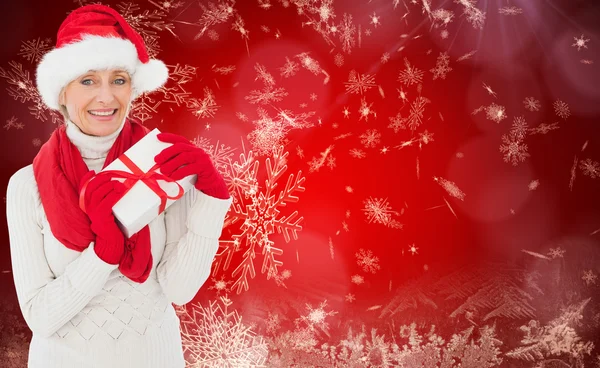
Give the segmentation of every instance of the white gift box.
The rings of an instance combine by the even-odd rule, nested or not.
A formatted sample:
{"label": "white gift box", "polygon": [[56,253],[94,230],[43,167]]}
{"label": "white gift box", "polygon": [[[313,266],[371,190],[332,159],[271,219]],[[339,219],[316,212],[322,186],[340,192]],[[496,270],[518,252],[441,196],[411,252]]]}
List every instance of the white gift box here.
{"label": "white gift box", "polygon": [[[161,203],[161,197],[142,180],[138,180],[120,200],[113,206],[112,211],[124,235],[129,238],[160,215],[159,210]],[[128,158],[146,174],[155,164],[154,157],[164,149],[173,144],[159,141],[157,135],[161,132],[155,128],[145,136],[123,154]],[[179,193],[180,189],[174,182],[168,182],[160,179],[156,182],[169,196],[174,197]],[[104,168],[102,172],[114,170],[132,172],[123,161],[122,156]],[[175,182],[183,188],[184,193],[193,188],[198,175],[191,175]],[[167,198],[165,208],[169,207],[175,200]],[[153,171],[160,174],[158,168]]]}

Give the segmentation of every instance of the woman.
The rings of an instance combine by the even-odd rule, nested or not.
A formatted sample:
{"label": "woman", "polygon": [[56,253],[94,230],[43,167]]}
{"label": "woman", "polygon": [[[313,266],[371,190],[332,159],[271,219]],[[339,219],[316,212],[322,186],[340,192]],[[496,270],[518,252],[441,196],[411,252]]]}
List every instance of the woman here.
{"label": "woman", "polygon": [[[225,215],[232,202],[225,183],[206,153],[183,137],[166,133],[159,134],[159,139],[173,144],[154,157],[162,173],[176,180],[192,174],[199,175],[195,186],[143,229],[129,238],[125,238],[110,210],[123,194],[123,184],[95,175],[148,132],[142,125],[126,118],[131,102],[139,94],[160,88],[168,78],[168,69],[160,60],[150,60],[141,38],[118,13],[104,5],[88,5],[73,11],[59,28],[56,48],[45,55],[37,68],[37,86],[44,103],[64,115],[66,123],[57,128],[30,165],[17,171],[9,181],[7,192],[7,215],[14,280],[21,311],[33,335],[30,346],[28,368],[141,367],[185,367],[178,320],[172,304],[181,305],[189,302],[209,276],[212,261],[217,249]],[[78,206],[82,183],[89,181],[85,196],[85,212]]]}

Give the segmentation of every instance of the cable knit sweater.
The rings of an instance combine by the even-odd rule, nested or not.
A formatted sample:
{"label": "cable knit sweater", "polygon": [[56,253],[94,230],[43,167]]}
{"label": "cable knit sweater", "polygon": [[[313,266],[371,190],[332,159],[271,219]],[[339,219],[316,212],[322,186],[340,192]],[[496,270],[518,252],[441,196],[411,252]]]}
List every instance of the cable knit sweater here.
{"label": "cable knit sweater", "polygon": [[[121,274],[116,265],[105,263],[95,254],[93,241],[82,253],[68,249],[53,236],[42,206],[31,164],[16,172],[10,179],[7,191],[7,214],[13,275],[19,303],[25,321],[34,334],[30,344],[28,367],[33,368],[181,368],[185,366],[180,333],[180,322],[171,303],[182,305],[189,302],[208,278],[213,258],[217,250],[225,215],[233,199],[221,200],[192,189],[149,224],[154,264],[149,278],[142,284],[133,282]],[[97,172],[101,170],[109,150],[123,126],[109,136],[97,137],[86,135],[72,122],[67,122],[67,135],[78,148],[88,168]]]}

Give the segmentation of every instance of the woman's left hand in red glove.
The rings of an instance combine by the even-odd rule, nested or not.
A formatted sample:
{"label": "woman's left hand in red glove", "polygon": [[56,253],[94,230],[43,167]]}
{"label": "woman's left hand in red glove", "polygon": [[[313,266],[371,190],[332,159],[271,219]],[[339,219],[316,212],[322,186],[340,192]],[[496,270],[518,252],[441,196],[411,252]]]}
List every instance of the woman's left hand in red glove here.
{"label": "woman's left hand in red glove", "polygon": [[203,150],[184,137],[170,133],[158,133],[157,138],[161,141],[173,144],[165,149],[155,157],[155,162],[160,165],[160,172],[174,180],[180,180],[187,176],[197,174],[196,188],[208,195],[220,199],[228,199],[230,196],[225,182],[222,176],[214,166],[208,154]]}

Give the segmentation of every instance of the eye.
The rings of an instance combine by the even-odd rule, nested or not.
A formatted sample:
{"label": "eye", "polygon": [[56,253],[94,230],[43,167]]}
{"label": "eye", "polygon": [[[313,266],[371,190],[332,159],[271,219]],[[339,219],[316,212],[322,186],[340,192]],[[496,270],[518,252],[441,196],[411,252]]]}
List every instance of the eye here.
{"label": "eye", "polygon": [[[90,79],[82,79],[80,83],[84,85],[89,85],[91,84],[92,80]],[[86,83],[89,82],[90,82],[90,83]]]}
{"label": "eye", "polygon": [[121,85],[123,85],[127,83],[127,80],[123,78],[119,78],[115,80],[115,83]]}

